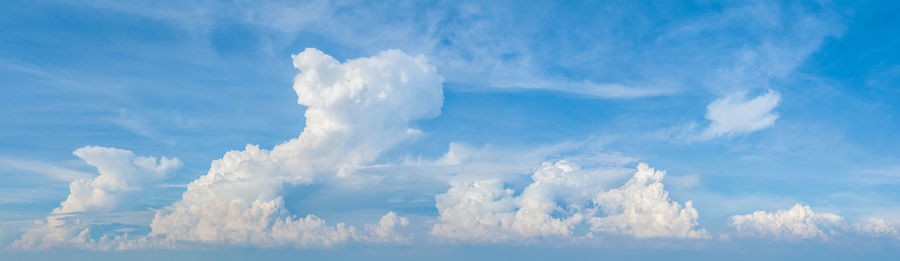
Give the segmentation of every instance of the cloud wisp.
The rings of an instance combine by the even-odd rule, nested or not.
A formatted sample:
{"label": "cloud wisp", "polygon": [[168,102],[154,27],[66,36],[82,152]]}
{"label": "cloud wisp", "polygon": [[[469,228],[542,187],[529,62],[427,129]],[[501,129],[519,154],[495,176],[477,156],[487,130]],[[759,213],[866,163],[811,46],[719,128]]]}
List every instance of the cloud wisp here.
{"label": "cloud wisp", "polygon": [[[409,3],[395,3],[389,6],[352,2],[313,1],[295,2],[238,3],[218,2],[180,3],[173,6],[160,6],[156,4],[123,4],[112,1],[84,1],[83,5],[153,18],[179,25],[206,45],[220,24],[221,14],[235,14],[231,19],[258,33],[259,40],[266,43],[258,51],[270,53],[294,43],[302,36],[310,34],[326,38],[346,47],[371,53],[386,48],[397,48],[427,55],[449,82],[482,87],[538,89],[575,93],[589,97],[625,99],[668,95],[688,91],[687,87],[699,82],[702,87],[725,93],[746,88],[767,88],[769,80],[783,78],[788,75],[828,38],[840,34],[839,15],[831,10],[829,3],[818,3],[816,8],[792,8],[788,5],[765,2],[724,4],[717,10],[696,10],[693,17],[675,19],[665,12],[658,13],[644,4],[623,6],[608,3],[598,10],[592,6],[573,8],[550,3],[517,6],[512,11],[505,1],[486,3],[440,3],[430,7]],[[564,17],[546,17],[546,12],[572,14]],[[600,23],[605,26],[571,26],[571,24]],[[559,34],[557,28],[568,27],[567,33]],[[664,8],[676,10],[689,4]],[[395,13],[389,19],[383,13]]]}

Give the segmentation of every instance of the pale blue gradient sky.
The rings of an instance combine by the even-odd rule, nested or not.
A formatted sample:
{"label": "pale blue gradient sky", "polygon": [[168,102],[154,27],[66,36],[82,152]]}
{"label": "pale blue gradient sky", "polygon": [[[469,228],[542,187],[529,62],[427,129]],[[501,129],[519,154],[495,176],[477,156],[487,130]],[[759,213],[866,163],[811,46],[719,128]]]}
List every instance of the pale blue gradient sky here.
{"label": "pale blue gradient sky", "polygon": [[[185,260],[256,257],[281,258],[346,259],[373,254],[383,259],[409,254],[411,259],[502,258],[538,259],[542,257],[666,259],[792,259],[796,255],[838,260],[862,255],[876,260],[898,255],[898,238],[876,238],[860,247],[850,239],[784,241],[756,239],[720,239],[718,235],[731,233],[728,217],[760,210],[775,211],[801,203],[821,212],[835,213],[852,222],[878,216],[893,225],[900,225],[900,30],[896,3],[889,1],[802,3],[663,3],[627,1],[594,2],[475,2],[371,3],[198,1],[192,2],[66,1],[6,1],[0,4],[0,229],[1,256],[39,260],[73,255],[87,259],[155,259],[163,255]],[[448,184],[425,184],[408,190],[408,195],[424,200],[398,204],[393,198],[407,196],[402,189],[380,192],[343,191],[325,184],[287,189],[286,207],[297,216],[314,213],[324,219],[360,225],[390,209],[409,217],[416,240],[410,246],[376,246],[352,244],[331,249],[263,249],[216,245],[202,254],[169,250],[147,250],[106,253],[64,249],[10,254],[5,248],[35,220],[44,218],[67,197],[72,176],[96,175],[96,170],[71,154],[87,144],[132,150],[136,155],[178,157],[184,164],[160,191],[134,204],[133,209],[160,209],[180,199],[185,185],[208,171],[211,161],[251,143],[267,149],[295,137],[304,129],[304,110],[291,87],[295,73],[290,56],[313,47],[341,61],[372,56],[391,48],[426,57],[444,78],[444,103],[440,117],[414,122],[426,135],[387,151],[374,164],[393,164],[404,158],[438,159],[453,143],[525,152],[566,142],[579,144],[521,167],[531,171],[543,161],[602,152],[632,158],[624,167],[635,167],[639,161],[669,173],[664,182],[673,201],[692,201],[699,214],[699,224],[714,236],[707,242],[627,239],[614,243],[578,246],[495,244],[443,244],[429,238],[428,228],[438,214],[431,196],[446,192]],[[709,103],[740,92],[752,99],[771,90],[779,94],[778,119],[765,128],[707,139],[697,137],[710,123],[705,117]],[[528,171],[507,185],[519,191],[527,184]],[[148,225],[134,230],[147,233]]]}

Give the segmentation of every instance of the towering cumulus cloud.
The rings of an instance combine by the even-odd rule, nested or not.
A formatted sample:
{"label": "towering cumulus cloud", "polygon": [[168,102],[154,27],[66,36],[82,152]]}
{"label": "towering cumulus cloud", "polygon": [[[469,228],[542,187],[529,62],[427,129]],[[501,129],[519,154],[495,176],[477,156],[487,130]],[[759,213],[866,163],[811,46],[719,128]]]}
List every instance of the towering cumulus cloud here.
{"label": "towering cumulus cloud", "polygon": [[150,236],[169,241],[191,241],[266,246],[290,246],[307,247],[336,245],[350,240],[403,241],[403,237],[392,235],[393,229],[407,225],[409,220],[390,212],[376,224],[369,225],[361,231],[341,223],[333,226],[327,225],[324,220],[312,215],[300,218],[292,216],[283,205],[282,190],[287,185],[302,185],[317,182],[339,182],[350,177],[353,167],[371,162],[382,152],[417,136],[422,132],[410,126],[411,121],[438,116],[443,103],[442,78],[423,56],[414,57],[397,50],[384,51],[373,57],[350,60],[342,63],[316,49],[307,49],[293,57],[295,67],[300,71],[295,78],[294,89],[298,96],[298,103],[307,106],[305,114],[306,126],[300,136],[268,150],[250,144],[242,151],[230,151],[221,159],[213,161],[208,173],[190,183],[181,200],[158,212],[152,222]]}
{"label": "towering cumulus cloud", "polygon": [[181,167],[182,163],[176,158],[163,157],[158,160],[154,157],[138,157],[130,151],[113,148],[89,146],[75,150],[73,154],[98,169],[99,175],[93,178],[85,178],[74,181],[70,184],[70,193],[66,200],[47,217],[46,221],[39,221],[40,225],[27,232],[18,240],[13,243],[11,247],[24,249],[45,248],[62,245],[84,248],[96,247],[96,242],[89,238],[91,221],[85,219],[84,215],[126,210],[134,205],[134,200],[144,194],[143,192],[159,184],[173,171]]}

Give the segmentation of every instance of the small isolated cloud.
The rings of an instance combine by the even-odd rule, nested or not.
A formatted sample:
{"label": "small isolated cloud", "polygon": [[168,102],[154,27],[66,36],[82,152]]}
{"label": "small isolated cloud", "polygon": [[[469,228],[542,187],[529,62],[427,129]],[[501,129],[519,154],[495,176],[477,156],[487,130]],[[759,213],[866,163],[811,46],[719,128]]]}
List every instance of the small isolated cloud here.
{"label": "small isolated cloud", "polygon": [[832,236],[842,234],[853,234],[871,237],[891,236],[896,237],[897,233],[896,229],[880,218],[870,218],[861,222],[850,224],[846,223],[844,217],[830,213],[817,213],[809,206],[798,204],[787,210],[779,210],[775,212],[757,211],[753,213],[744,215],[737,215],[730,217],[731,225],[735,230],[737,236],[774,239],[779,240],[797,240],[814,239],[829,240]]}
{"label": "small isolated cloud", "polygon": [[684,208],[669,199],[660,182],[665,173],[654,171],[642,163],[630,181],[621,187],[607,191],[609,184],[620,177],[618,169],[605,169],[585,170],[570,162],[564,160],[552,164],[547,162],[531,176],[532,181],[517,197],[514,190],[505,187],[503,182],[493,179],[456,183],[446,193],[436,196],[436,205],[440,214],[438,221],[432,228],[431,235],[443,239],[454,241],[485,242],[527,242],[543,238],[571,238],[576,225],[590,223],[592,231],[643,237],[708,238],[706,230],[696,228],[698,214],[689,201]]}
{"label": "small isolated cloud", "polygon": [[781,95],[771,89],[765,93],[749,100],[746,96],[747,92],[741,91],[715,100],[707,105],[707,112],[705,116],[709,123],[704,128],[705,124],[694,122],[678,125],[663,129],[656,133],[658,138],[677,143],[690,143],[710,140],[721,137],[730,137],[755,132],[773,126],[779,115],[773,111],[781,101]]}
{"label": "small isolated cloud", "polygon": [[740,92],[715,100],[707,106],[707,113],[705,117],[710,121],[710,125],[699,135],[698,139],[703,140],[707,140],[723,136],[729,136],[754,132],[772,126],[779,117],[773,110],[781,101],[780,95],[776,91],[769,90],[767,93],[748,100],[746,96],[746,92]]}
{"label": "small isolated cloud", "polygon": [[36,227],[29,230],[11,245],[12,248],[25,249],[43,249],[63,245],[86,249],[91,242],[89,228],[91,221],[79,218],[83,215],[116,211],[132,207],[129,203],[141,196],[145,196],[145,190],[151,188],[163,181],[175,170],[179,169],[183,164],[176,158],[161,158],[136,156],[131,151],[105,147],[87,146],[75,150],[73,154],[98,169],[99,175],[92,178],[84,178],[73,181],[70,185],[70,195],[45,220],[36,220]]}

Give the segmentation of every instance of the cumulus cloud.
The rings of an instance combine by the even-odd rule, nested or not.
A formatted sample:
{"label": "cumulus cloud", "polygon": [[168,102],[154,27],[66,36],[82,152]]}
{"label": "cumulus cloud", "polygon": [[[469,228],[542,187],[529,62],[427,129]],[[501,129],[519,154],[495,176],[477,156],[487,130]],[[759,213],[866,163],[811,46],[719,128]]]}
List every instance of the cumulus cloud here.
{"label": "cumulus cloud", "polygon": [[431,234],[438,237],[453,239],[473,241],[502,241],[514,238],[514,234],[509,233],[514,216],[515,208],[512,189],[503,189],[503,184],[497,180],[483,180],[465,184],[455,184],[445,193],[436,196],[436,206],[440,214],[439,223],[433,226]]}
{"label": "cumulus cloud", "polygon": [[155,185],[166,178],[172,171],[181,167],[182,163],[176,158],[163,157],[158,160],[153,157],[137,157],[130,151],[113,148],[89,146],[75,150],[74,154],[99,170],[100,175],[92,179],[79,179],[70,184],[70,196],[52,213],[63,214],[61,213],[107,210],[117,208],[135,192],[138,192],[149,186]]}
{"label": "cumulus cloud", "polygon": [[399,50],[384,51],[373,57],[350,60],[342,63],[316,49],[307,49],[293,57],[294,65],[299,71],[294,81],[294,89],[298,96],[298,103],[306,106],[306,126],[300,136],[268,150],[250,144],[243,151],[230,151],[222,158],[213,162],[208,173],[190,183],[181,200],[158,212],[151,223],[151,236],[171,241],[192,241],[263,246],[294,246],[301,247],[332,246],[352,239],[382,241],[388,240],[403,241],[404,237],[393,236],[388,233],[409,223],[391,211],[367,232],[360,232],[354,227],[341,223],[331,226],[312,214],[300,219],[290,215],[284,205],[282,190],[285,185],[299,185],[351,179],[349,172],[359,166],[370,162],[383,152],[401,143],[411,141],[422,133],[410,125],[412,121],[438,116],[443,103],[442,78],[423,56],[411,56]]}
{"label": "cumulus cloud", "polygon": [[896,228],[888,224],[885,220],[880,218],[871,217],[861,222],[855,223],[852,227],[854,231],[858,233],[876,236],[887,236],[900,237],[898,233]]}
{"label": "cumulus cloud", "polygon": [[764,211],[756,211],[750,214],[730,216],[731,224],[738,236],[745,237],[768,238],[782,240],[817,239],[828,240],[834,235],[845,234],[856,234],[866,236],[897,236],[896,229],[882,219],[872,218],[850,225],[846,223],[844,217],[830,213],[817,213],[809,206],[798,204],[787,210],[778,210],[772,213]]}
{"label": "cumulus cloud", "polygon": [[821,238],[828,238],[828,235],[819,228],[839,225],[843,222],[843,218],[834,214],[828,213],[816,213],[808,206],[797,204],[787,210],[779,210],[773,213],[762,211],[755,211],[754,213],[745,215],[738,215],[730,217],[731,225],[740,236],[763,237],[772,237],[776,239],[798,239]]}
{"label": "cumulus cloud", "polygon": [[774,91],[770,90],[766,93],[751,99],[746,99],[746,92],[740,92],[715,100],[707,106],[707,110],[706,119],[710,120],[710,125],[700,134],[699,139],[703,140],[707,140],[723,136],[727,136],[753,132],[772,126],[778,118],[778,114],[772,110],[780,103],[781,99],[780,95]]}
{"label": "cumulus cloud", "polygon": [[692,206],[692,201],[687,201],[683,207],[677,202],[672,201],[661,182],[665,175],[665,171],[657,171],[644,164],[640,164],[636,173],[626,184],[621,187],[597,194],[593,201],[601,207],[607,216],[590,220],[591,230],[631,235],[638,238],[659,237],[698,238],[709,238],[709,234],[703,229],[698,229],[698,212]]}
{"label": "cumulus cloud", "polygon": [[438,221],[432,228],[431,236],[454,241],[487,242],[527,241],[545,237],[568,238],[572,236],[577,225],[587,222],[592,224],[591,231],[631,235],[637,237],[663,237],[704,238],[708,236],[704,230],[696,228],[697,212],[687,203],[685,209],[671,201],[659,182],[665,174],[651,170],[645,164],[641,164],[631,180],[619,188],[606,191],[610,184],[621,176],[619,169],[603,169],[585,170],[570,162],[563,160],[552,164],[547,162],[531,176],[532,182],[518,195],[499,180],[493,179],[454,183],[446,193],[436,196],[436,205],[440,214]]}
{"label": "cumulus cloud", "polygon": [[392,211],[381,217],[381,218],[377,224],[368,224],[365,226],[368,232],[367,235],[367,240],[375,242],[400,243],[410,243],[410,235],[399,233],[398,230],[406,227],[410,224],[407,218],[399,216]]}
{"label": "cumulus cloud", "polygon": [[[455,184],[445,193],[436,196],[436,206],[440,212],[439,223],[433,226],[431,234],[436,237],[454,240],[498,242],[553,236],[570,236],[575,225],[581,223],[584,218],[583,209],[590,206],[591,191],[602,186],[604,176],[581,170],[575,165],[567,161],[560,161],[555,163],[545,163],[532,176],[532,182],[517,197],[512,189],[504,188],[504,183],[495,179],[482,180]],[[566,203],[561,205],[557,201]]]}
{"label": "cumulus cloud", "polygon": [[133,203],[138,196],[146,195],[141,192],[157,185],[164,180],[174,171],[183,165],[177,158],[161,158],[136,156],[132,151],[105,147],[87,146],[75,150],[73,154],[98,169],[99,175],[92,178],[84,178],[73,181],[70,185],[70,195],[44,220],[35,221],[37,226],[28,231],[12,244],[11,248],[30,249],[35,248],[42,249],[63,245],[85,248],[87,243],[91,243],[89,228],[91,221],[79,218],[85,214],[109,212],[126,209],[133,206],[124,203]]}

